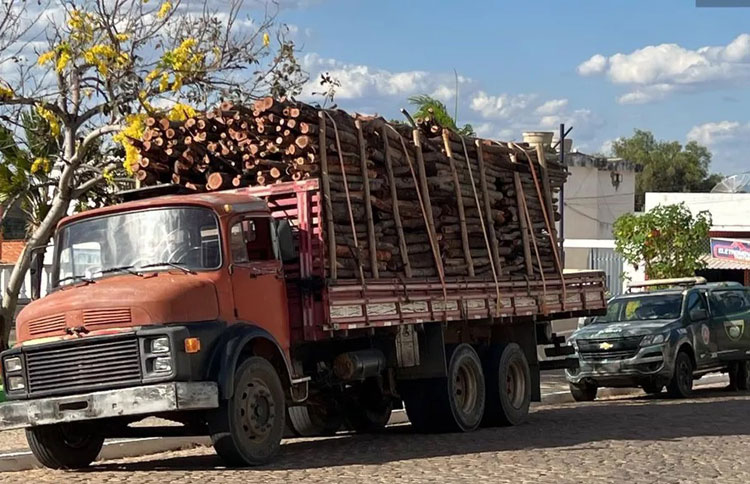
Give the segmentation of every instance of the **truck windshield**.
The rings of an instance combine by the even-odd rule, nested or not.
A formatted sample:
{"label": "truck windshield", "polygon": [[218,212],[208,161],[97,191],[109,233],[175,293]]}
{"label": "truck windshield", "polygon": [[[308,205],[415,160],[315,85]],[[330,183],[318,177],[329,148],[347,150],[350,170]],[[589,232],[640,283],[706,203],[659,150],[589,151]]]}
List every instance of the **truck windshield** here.
{"label": "truck windshield", "polygon": [[119,273],[136,273],[140,269],[157,270],[179,266],[189,271],[215,269],[221,265],[218,220],[210,209],[187,207],[175,207],[142,211],[121,213],[84,220],[63,227],[57,237],[52,282],[54,287],[82,281],[92,281],[103,276]]}
{"label": "truck windshield", "polygon": [[678,319],[682,310],[682,294],[655,294],[636,297],[631,297],[615,299],[609,302],[606,315],[596,317],[592,323],[606,323],[636,321],[642,321],[666,319]]}

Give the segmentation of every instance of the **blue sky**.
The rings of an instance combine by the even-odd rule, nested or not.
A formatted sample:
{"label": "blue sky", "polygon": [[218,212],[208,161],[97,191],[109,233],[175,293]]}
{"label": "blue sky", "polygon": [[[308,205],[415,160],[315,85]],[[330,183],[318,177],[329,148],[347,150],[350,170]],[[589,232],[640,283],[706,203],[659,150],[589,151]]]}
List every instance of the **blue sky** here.
{"label": "blue sky", "polygon": [[429,1],[282,0],[281,20],[296,27],[298,42],[303,46],[304,64],[312,76],[328,70],[343,82],[336,102],[347,109],[396,117],[410,94],[432,93],[453,107],[455,88],[453,68],[460,74],[459,121],[472,123],[483,136],[518,139],[523,129],[554,129],[560,121],[575,126],[571,136],[580,150],[590,152],[605,151],[610,140],[630,135],[635,128],[648,129],[661,139],[696,140],[709,146],[714,154],[713,169],[727,174],[750,170],[746,165],[750,127],[750,14],[750,8],[696,8],[693,0],[626,1],[614,0],[556,2],[539,0],[532,2],[475,1],[467,2]]}

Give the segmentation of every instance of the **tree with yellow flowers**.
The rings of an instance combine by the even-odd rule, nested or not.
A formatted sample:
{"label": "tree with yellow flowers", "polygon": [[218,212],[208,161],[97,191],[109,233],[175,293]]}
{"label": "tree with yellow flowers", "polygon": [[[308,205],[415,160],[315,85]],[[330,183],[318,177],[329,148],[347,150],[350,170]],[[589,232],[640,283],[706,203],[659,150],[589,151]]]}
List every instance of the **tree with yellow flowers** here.
{"label": "tree with yellow flowers", "polygon": [[[92,190],[113,185],[127,175],[136,159],[128,139],[140,137],[147,116],[167,115],[174,119],[184,118],[223,99],[246,103],[262,95],[298,95],[306,78],[296,59],[295,44],[285,36],[289,29],[277,24],[273,2],[254,19],[241,0],[219,3],[202,0],[50,0],[50,4],[37,7],[20,0],[2,0],[16,5],[0,8],[0,45],[0,62],[14,62],[18,74],[0,78],[0,122],[7,128],[4,132],[25,141],[21,113],[32,113],[48,130],[48,136],[54,147],[44,161],[37,164],[35,173],[42,169],[49,183],[49,206],[31,235],[2,296],[0,346],[6,346],[19,292],[32,260],[32,253],[48,245],[58,221]],[[37,39],[47,37],[47,47],[40,51]],[[44,11],[55,12],[46,17]]]}

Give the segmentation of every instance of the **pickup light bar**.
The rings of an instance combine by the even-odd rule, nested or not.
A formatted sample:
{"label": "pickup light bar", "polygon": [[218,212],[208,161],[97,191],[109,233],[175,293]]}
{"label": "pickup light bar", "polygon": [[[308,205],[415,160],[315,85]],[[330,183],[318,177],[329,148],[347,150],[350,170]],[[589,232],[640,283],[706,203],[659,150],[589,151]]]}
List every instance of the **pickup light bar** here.
{"label": "pickup light bar", "polygon": [[634,289],[640,289],[658,286],[675,287],[690,287],[701,284],[706,284],[707,280],[703,277],[689,277],[685,278],[659,279],[629,284],[626,292],[630,293]]}

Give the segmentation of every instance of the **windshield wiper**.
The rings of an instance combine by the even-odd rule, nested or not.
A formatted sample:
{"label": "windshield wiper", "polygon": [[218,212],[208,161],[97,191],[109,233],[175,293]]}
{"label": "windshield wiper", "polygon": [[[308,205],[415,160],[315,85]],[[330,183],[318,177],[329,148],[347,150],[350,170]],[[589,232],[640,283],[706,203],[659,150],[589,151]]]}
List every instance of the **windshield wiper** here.
{"label": "windshield wiper", "polygon": [[135,267],[132,265],[128,265],[126,266],[119,266],[97,271],[96,272],[100,274],[104,274],[124,271],[130,274],[135,275],[142,276],[142,274],[132,269]]}
{"label": "windshield wiper", "polygon": [[185,267],[180,263],[168,261],[163,261],[165,262],[160,262],[143,265],[138,267],[139,270],[155,267],[162,266],[169,266],[180,270],[186,273],[191,274],[195,274],[195,272]]}
{"label": "windshield wiper", "polygon": [[72,275],[63,278],[57,281],[58,286],[59,285],[65,281],[74,280],[79,280],[86,283],[91,284],[96,282],[95,280],[89,277],[87,277],[83,275]]}

